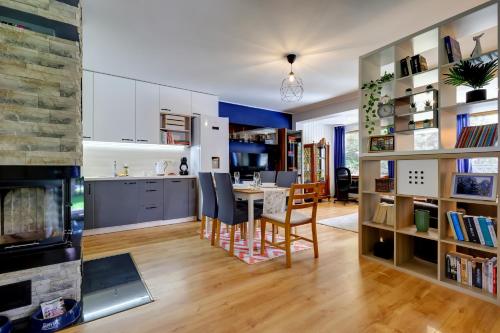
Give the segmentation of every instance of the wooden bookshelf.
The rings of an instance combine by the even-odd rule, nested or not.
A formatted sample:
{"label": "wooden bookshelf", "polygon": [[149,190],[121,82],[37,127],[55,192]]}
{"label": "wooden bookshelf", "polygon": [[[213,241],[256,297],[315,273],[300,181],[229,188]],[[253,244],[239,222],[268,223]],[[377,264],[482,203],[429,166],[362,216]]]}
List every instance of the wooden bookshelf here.
{"label": "wooden bookshelf", "polygon": [[186,115],[172,114],[171,112],[161,111],[160,114],[160,126],[159,130],[160,140],[160,144],[168,145],[191,146],[191,117]]}
{"label": "wooden bookshelf", "polygon": [[[498,57],[499,36],[498,32],[499,0],[491,1],[360,57],[359,67],[360,95],[360,130],[360,140],[359,253],[362,257],[433,282],[445,287],[500,305],[500,297],[447,278],[445,266],[446,254],[453,251],[484,258],[499,257],[499,248],[454,239],[445,212],[462,208],[472,215],[490,216],[498,219],[500,212],[499,202],[456,198],[451,197],[452,172],[457,172],[457,159],[489,158],[500,162],[500,149],[498,141],[493,147],[467,148],[455,149],[456,140],[457,114],[474,114],[498,112],[498,89],[490,89],[487,100],[473,103],[464,103],[465,90],[444,84],[445,75],[454,64],[448,62],[443,40],[444,36],[451,36],[459,42],[463,58],[467,60],[474,46],[472,36],[485,32],[482,42],[483,54]],[[437,206],[437,226],[425,233],[417,232],[413,217],[414,201],[422,195],[401,194],[398,189],[403,180],[398,178],[398,160],[438,160],[438,174],[436,187],[438,195],[424,196]],[[394,99],[417,95],[429,89],[428,84],[437,92],[437,106],[430,111],[407,112],[403,109],[394,116],[376,119],[373,133],[369,134],[365,127],[366,121],[363,106],[367,103],[366,90],[361,90],[362,84],[380,78],[385,72],[394,74],[394,80],[381,85],[381,95],[387,95]],[[436,127],[423,130],[406,130],[395,133],[395,151],[369,153],[370,136],[384,135],[383,130],[391,120],[396,122],[396,118],[412,117],[415,121],[425,119],[425,113],[433,113]],[[393,199],[396,212],[396,226],[372,223],[376,208],[383,198]],[[395,192],[383,193],[375,191],[375,179],[381,177],[384,163],[389,160],[395,161]],[[406,76],[401,76],[400,59],[422,54],[427,60],[428,70]],[[394,258],[389,260],[376,257],[373,253],[374,244],[381,239],[394,241]],[[420,242],[427,242],[435,260],[431,261],[423,260],[417,255],[416,246]],[[432,143],[423,148],[417,148],[417,144],[425,134]],[[497,192],[500,193],[500,177],[498,177]],[[409,88],[413,89],[410,95],[405,91]],[[497,229],[497,240],[500,245],[500,237]],[[497,286],[500,281],[497,274]],[[491,94],[495,90],[497,95]]]}

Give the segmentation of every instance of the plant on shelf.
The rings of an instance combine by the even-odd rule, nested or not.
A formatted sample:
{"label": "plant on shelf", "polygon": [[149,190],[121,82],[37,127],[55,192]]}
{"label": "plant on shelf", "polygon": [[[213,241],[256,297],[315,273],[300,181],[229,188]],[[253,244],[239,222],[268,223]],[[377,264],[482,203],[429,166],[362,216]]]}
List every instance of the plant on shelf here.
{"label": "plant on shelf", "polygon": [[461,86],[463,85],[475,89],[466,93],[466,101],[467,103],[479,101],[486,99],[486,89],[482,88],[494,79],[497,71],[498,65],[497,59],[496,59],[486,63],[480,63],[474,64],[469,61],[461,61],[449,69],[449,73],[445,73],[446,78],[444,82],[447,84],[455,86]]}
{"label": "plant on shelf", "polygon": [[363,107],[365,115],[365,128],[370,136],[375,130],[375,121],[377,118],[377,113],[378,103],[381,97],[382,85],[393,80],[394,76],[394,73],[386,73],[377,80],[372,80],[369,82],[362,85],[362,90],[368,90],[363,94],[367,100]]}
{"label": "plant on shelf", "polygon": [[411,119],[408,123],[408,129],[410,130],[414,130],[416,125],[415,126],[415,122],[412,120]]}
{"label": "plant on shelf", "polygon": [[425,119],[423,122],[423,126],[424,128],[428,128],[432,127],[432,123],[431,119]]}
{"label": "plant on shelf", "polygon": [[431,84],[426,86],[426,90],[432,90],[433,88],[433,87]]}
{"label": "plant on shelf", "polygon": [[415,102],[411,102],[410,105],[410,112],[412,113],[417,112],[417,107]]}
{"label": "plant on shelf", "polygon": [[426,100],[425,103],[425,110],[427,111],[432,110],[432,102],[430,100]]}
{"label": "plant on shelf", "polygon": [[405,91],[406,96],[407,95],[411,95],[412,93],[412,89],[411,88],[407,88]]}

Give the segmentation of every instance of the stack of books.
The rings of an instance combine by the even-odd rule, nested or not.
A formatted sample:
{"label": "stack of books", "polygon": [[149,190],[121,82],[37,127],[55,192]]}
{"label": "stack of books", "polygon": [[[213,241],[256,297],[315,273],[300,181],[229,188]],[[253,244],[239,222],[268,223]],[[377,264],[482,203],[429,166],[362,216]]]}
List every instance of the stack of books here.
{"label": "stack of books", "polygon": [[161,133],[160,140],[162,144],[175,144],[175,141],[172,133],[170,132],[164,132],[162,131]]}
{"label": "stack of books", "polygon": [[425,57],[422,56],[418,54],[416,55],[411,57],[407,57],[403,59],[400,60],[401,76],[402,77],[428,70],[428,68],[427,63]]}
{"label": "stack of books", "polygon": [[376,208],[375,213],[373,218],[373,222],[376,223],[385,224],[393,226],[395,223],[395,208],[394,204],[380,202]]}
{"label": "stack of books", "polygon": [[456,40],[449,36],[445,36],[447,37],[444,37],[444,46],[447,56],[449,64],[450,63],[458,62],[458,61],[462,60],[462,57],[460,48],[460,44]]}
{"label": "stack of books", "polygon": [[448,211],[447,215],[450,228],[453,232],[453,236],[455,240],[471,242],[491,247],[497,247],[497,228],[496,221],[492,218],[488,217],[467,215],[461,212],[452,211]]}
{"label": "stack of books", "polygon": [[478,288],[493,295],[497,295],[497,257],[489,258],[491,259],[485,258],[474,257],[462,253],[454,252],[450,252],[446,254],[445,272],[445,276],[449,279],[453,280],[465,285]]}
{"label": "stack of books", "polygon": [[473,126],[463,128],[457,141],[455,148],[485,147],[494,146],[497,140],[497,124],[487,124],[489,125]]}

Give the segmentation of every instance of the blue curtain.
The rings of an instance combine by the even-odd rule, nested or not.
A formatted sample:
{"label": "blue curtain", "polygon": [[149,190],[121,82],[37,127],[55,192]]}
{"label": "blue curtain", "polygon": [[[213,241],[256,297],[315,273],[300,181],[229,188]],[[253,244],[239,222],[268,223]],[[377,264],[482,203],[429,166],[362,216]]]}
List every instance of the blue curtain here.
{"label": "blue curtain", "polygon": [[391,160],[389,160],[388,163],[388,177],[393,179],[395,176],[395,161]]}
{"label": "blue curtain", "polygon": [[[463,129],[463,128],[469,126],[469,115],[467,114],[458,114],[457,117],[457,141]],[[460,172],[467,173],[471,171],[470,161],[467,159],[459,159],[461,160],[457,160],[457,168],[458,172]]]}
{"label": "blue curtain", "polygon": [[339,167],[344,167],[345,165],[345,127],[343,126],[338,126],[334,128],[334,170],[335,170]]}

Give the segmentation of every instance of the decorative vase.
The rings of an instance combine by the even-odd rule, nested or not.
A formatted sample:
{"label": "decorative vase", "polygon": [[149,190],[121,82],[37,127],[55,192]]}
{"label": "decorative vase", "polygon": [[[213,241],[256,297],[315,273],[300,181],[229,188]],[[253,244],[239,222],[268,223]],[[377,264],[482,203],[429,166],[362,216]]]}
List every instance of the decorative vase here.
{"label": "decorative vase", "polygon": [[475,89],[477,90],[473,90],[466,93],[466,103],[476,102],[479,101],[486,100],[487,98],[487,90],[485,89]]}
{"label": "decorative vase", "polygon": [[418,232],[427,232],[429,229],[430,211],[426,210],[415,209],[414,213],[414,217],[416,228]]}

